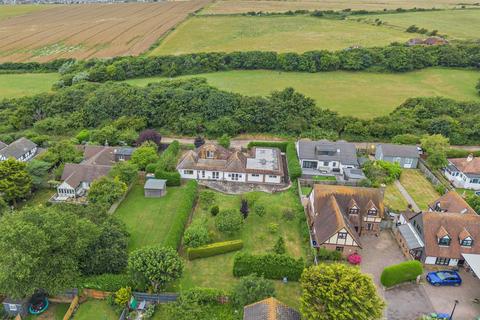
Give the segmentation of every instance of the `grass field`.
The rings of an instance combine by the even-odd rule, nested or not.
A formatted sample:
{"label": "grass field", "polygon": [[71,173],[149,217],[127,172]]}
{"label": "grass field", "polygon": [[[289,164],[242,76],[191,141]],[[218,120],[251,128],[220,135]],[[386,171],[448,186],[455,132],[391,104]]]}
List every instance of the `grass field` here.
{"label": "grass field", "polygon": [[35,73],[33,74],[0,74],[0,99],[7,98],[13,98],[27,95],[31,95],[43,92],[50,91],[52,85],[56,82],[60,75],[53,73]]}
{"label": "grass field", "polygon": [[[250,204],[250,213],[245,222],[243,228],[239,233],[229,237],[218,232],[214,226],[214,219],[208,211],[200,208],[201,204],[194,213],[194,220],[200,220],[205,219],[214,241],[222,241],[232,239],[242,239],[244,243],[244,251],[258,254],[265,253],[271,249],[279,236],[283,236],[286,244],[288,254],[295,257],[305,256],[305,245],[301,240],[298,223],[296,219],[290,221],[283,219],[283,210],[294,208],[299,199],[293,191],[274,194],[258,193],[258,200],[254,203],[261,203],[266,208],[266,213],[263,217],[257,216]],[[211,257],[187,261],[184,275],[178,285],[181,289],[190,288],[196,286],[213,287],[228,290],[239,280],[232,275],[234,253],[230,253]],[[300,292],[300,286],[298,282],[290,282],[286,285],[280,281],[275,281],[277,296],[280,300],[289,305],[298,308]],[[215,203],[219,205],[220,210],[231,209],[239,210],[241,201],[240,196],[234,196],[215,193]],[[272,224],[278,224],[278,232],[270,232],[268,226]]]}
{"label": "grass field", "polygon": [[[328,0],[324,1],[314,0],[294,0],[292,1],[278,0],[219,0],[204,9],[201,13],[206,14],[236,14],[249,12],[253,11],[258,12],[283,12],[291,10],[341,10],[349,8],[355,10],[363,9],[368,10],[377,10],[402,8],[406,9],[411,8],[446,8],[459,7],[459,1],[455,0],[427,0],[423,1],[417,0],[391,0],[387,1],[379,0]],[[475,1],[461,1],[464,3],[475,3]]]}
{"label": "grass field", "polygon": [[105,300],[88,300],[81,304],[78,309],[73,318],[75,320],[117,320],[119,317],[107,303]]}
{"label": "grass field", "polygon": [[[475,86],[480,76],[477,71],[434,68],[411,72],[392,74],[385,73],[348,72],[300,73],[292,73],[273,71],[234,71],[195,75],[195,77],[205,77],[210,84],[221,89],[249,95],[260,95],[265,96],[274,90],[281,90],[289,86],[316,100],[318,106],[336,111],[343,115],[349,115],[364,118],[370,118],[387,114],[410,97],[431,96],[443,96],[461,100],[476,100],[480,98],[476,92]],[[144,78],[128,80],[129,83],[142,86],[152,82],[165,80],[165,78]]]}
{"label": "grass field", "polygon": [[323,19],[307,16],[282,16],[258,17],[236,16],[227,17],[223,16],[201,16],[192,18],[186,21],[164,39],[159,46],[152,51],[151,55],[177,54],[197,52],[226,51],[226,52],[256,50],[284,52],[301,52],[318,49],[338,50],[354,45],[359,45],[367,47],[387,45],[395,41],[403,42],[409,39],[410,34],[390,28],[379,27],[353,21],[346,21]]}
{"label": "grass field", "polygon": [[394,184],[391,184],[386,186],[384,197],[384,202],[386,206],[387,206],[394,211],[398,212],[406,209],[408,205],[407,201],[404,198]]}
{"label": "grass field", "polygon": [[44,10],[53,7],[53,5],[3,5],[1,6],[0,7],[0,21],[13,17],[27,14],[32,12]]}
{"label": "grass field", "polygon": [[[369,15],[364,17],[370,20],[380,19],[390,25],[398,27],[402,30],[404,30],[410,26],[413,25],[430,30],[437,30],[441,34],[446,34],[449,39],[480,39],[480,9],[436,11],[426,12],[414,12],[398,14],[374,15]],[[352,19],[356,19],[359,17],[352,17]]]}
{"label": "grass field", "polygon": [[127,230],[130,234],[130,239],[128,249],[131,251],[149,245],[153,245],[162,244],[175,216],[177,207],[177,199],[181,196],[184,187],[169,187],[166,196],[159,198],[144,198],[143,184],[137,184],[132,189],[126,198],[115,212],[115,215],[126,224]]}
{"label": "grass field", "polygon": [[423,210],[428,209],[428,204],[440,197],[440,196],[433,186],[425,177],[419,170],[413,169],[404,169],[402,173],[400,180],[401,183],[419,207]]}

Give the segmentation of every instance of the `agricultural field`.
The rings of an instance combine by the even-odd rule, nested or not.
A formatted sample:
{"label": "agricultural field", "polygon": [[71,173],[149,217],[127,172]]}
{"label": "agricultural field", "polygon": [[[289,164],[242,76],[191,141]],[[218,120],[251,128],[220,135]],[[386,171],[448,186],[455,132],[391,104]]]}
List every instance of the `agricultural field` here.
{"label": "agricultural field", "polygon": [[32,12],[39,11],[51,8],[54,6],[52,5],[40,5],[36,4],[34,5],[1,5],[0,8],[0,21],[5,20],[12,17],[24,15]]}
{"label": "agricultural field", "polygon": [[4,98],[14,98],[28,95],[32,95],[44,92],[47,92],[51,90],[52,86],[59,78],[59,74],[53,73],[36,73],[32,74],[0,74],[0,100]]}
{"label": "agricultural field", "polygon": [[94,4],[62,6],[8,19],[0,22],[0,62],[13,61],[19,62],[26,61],[47,61],[59,58],[71,58],[86,59],[95,57],[99,58],[129,55],[137,55],[147,50],[162,36],[186,18],[191,13],[202,8],[210,0],[193,0],[191,1],[168,1],[156,3]]}
{"label": "agricultural field", "polygon": [[[233,71],[202,74],[188,77],[205,77],[211,85],[224,90],[236,92],[247,95],[260,95],[265,96],[274,90],[281,90],[287,87],[292,87],[304,94],[316,100],[318,106],[336,111],[343,115],[349,115],[364,118],[370,118],[387,114],[410,97],[433,96],[443,96],[461,100],[476,100],[480,99],[475,89],[479,76],[478,72],[471,70],[432,68],[405,73],[387,73],[349,72],[341,71],[317,73],[300,73],[257,70],[253,71]],[[156,81],[165,81],[163,77],[145,78],[128,80],[127,83],[143,86]]]}
{"label": "agricultural field", "polygon": [[[414,12],[395,14],[374,15],[362,16],[372,22],[376,19],[380,19],[388,26],[394,27],[400,30],[404,30],[413,24],[421,28],[425,28],[430,31],[434,30],[438,30],[439,34],[447,35],[448,39],[452,39],[471,40],[480,38],[480,8],[475,9],[449,10],[444,11]],[[349,19],[358,19],[358,17],[352,17]]]}
{"label": "agricultural field", "polygon": [[177,54],[220,51],[224,52],[258,50],[284,52],[302,52],[321,49],[338,50],[357,45],[366,47],[379,46],[384,46],[396,41],[401,42],[406,41],[412,36],[404,31],[354,21],[325,19],[308,16],[265,16],[261,17],[243,16],[196,16],[187,20],[166,37],[150,54],[154,55]]}
{"label": "agricultural field", "polygon": [[[258,12],[285,12],[291,10],[340,10],[347,9],[358,10],[362,9],[367,10],[377,10],[402,8],[406,9],[413,8],[446,8],[459,7],[459,1],[453,0],[428,0],[424,1],[414,0],[393,0],[389,1],[375,0],[357,0],[353,1],[343,0],[329,0],[325,1],[315,0],[282,1],[278,0],[219,0],[204,9],[201,13],[206,14],[239,14],[253,11]],[[469,4],[474,4],[476,1],[462,1],[462,3]]]}

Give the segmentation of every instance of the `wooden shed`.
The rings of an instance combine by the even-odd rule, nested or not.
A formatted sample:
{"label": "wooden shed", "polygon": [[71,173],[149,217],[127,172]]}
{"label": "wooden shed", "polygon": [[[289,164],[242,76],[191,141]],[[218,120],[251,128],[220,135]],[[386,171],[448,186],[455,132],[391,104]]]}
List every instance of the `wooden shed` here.
{"label": "wooden shed", "polygon": [[166,180],[160,179],[147,179],[144,186],[144,193],[145,197],[161,197],[165,195],[166,193]]}

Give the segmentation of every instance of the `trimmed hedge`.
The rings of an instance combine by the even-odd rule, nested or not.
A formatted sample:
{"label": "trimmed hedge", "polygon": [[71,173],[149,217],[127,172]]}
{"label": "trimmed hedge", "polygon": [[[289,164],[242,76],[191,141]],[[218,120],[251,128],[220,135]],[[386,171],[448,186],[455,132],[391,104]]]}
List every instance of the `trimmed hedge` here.
{"label": "trimmed hedge", "polygon": [[446,153],[447,158],[464,158],[468,157],[469,154],[471,154],[475,157],[476,157],[480,156],[480,151],[470,151],[462,149],[448,149]]}
{"label": "trimmed hedge", "polygon": [[230,252],[239,250],[243,248],[243,240],[231,240],[233,241],[218,242],[202,246],[195,248],[188,248],[187,253],[189,260],[208,257],[222,254]]}
{"label": "trimmed hedge", "polygon": [[291,281],[298,281],[305,267],[305,264],[303,258],[295,259],[287,255],[272,254],[254,255],[246,253],[239,253],[234,257],[233,274],[234,276],[239,277],[255,274],[259,276],[262,276],[268,279],[275,279],[279,280],[285,277]]}
{"label": "trimmed hedge", "polygon": [[289,142],[286,147],[287,166],[288,168],[290,179],[292,182],[301,176],[302,172],[299,160],[297,154],[296,147],[294,142]]}
{"label": "trimmed hedge", "polygon": [[414,280],[423,273],[423,267],[420,261],[412,260],[411,261],[407,261],[394,265],[389,266],[384,269],[381,275],[381,281],[382,285],[388,288],[401,283]]}
{"label": "trimmed hedge", "polygon": [[48,62],[41,63],[37,62],[30,62],[24,63],[6,62],[0,64],[0,70],[16,71],[29,72],[58,72],[59,68],[63,65],[68,62],[72,63],[76,60],[72,59],[58,59]]}
{"label": "trimmed hedge", "polygon": [[180,245],[188,218],[196,201],[198,184],[196,180],[191,180],[187,182],[186,187],[183,191],[182,197],[177,199],[179,203],[178,208],[175,213],[175,219],[172,224],[168,232],[163,244],[164,246],[173,248],[173,249],[177,250]]}
{"label": "trimmed hedge", "polygon": [[286,152],[287,146],[289,142],[277,142],[259,141],[252,141],[248,143],[247,148],[250,149],[254,147],[259,147],[276,148],[280,149],[282,152]]}
{"label": "trimmed hedge", "polygon": [[78,286],[82,288],[93,289],[113,292],[123,287],[134,287],[134,282],[129,274],[100,274],[102,275],[97,275],[81,278],[80,283]]}
{"label": "trimmed hedge", "polygon": [[155,178],[167,180],[166,185],[169,186],[180,186],[181,184],[181,177],[180,173],[176,172],[170,172],[164,171],[157,169],[155,173]]}

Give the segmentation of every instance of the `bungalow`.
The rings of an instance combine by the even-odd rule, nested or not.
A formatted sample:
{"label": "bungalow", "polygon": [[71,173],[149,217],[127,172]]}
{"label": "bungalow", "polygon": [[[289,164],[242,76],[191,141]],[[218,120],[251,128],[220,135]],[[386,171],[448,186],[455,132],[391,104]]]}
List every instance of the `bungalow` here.
{"label": "bungalow", "polygon": [[282,156],[280,150],[276,148],[253,148],[246,155],[239,151],[232,151],[212,143],[208,143],[201,146],[195,150],[191,150],[182,157],[177,166],[177,169],[183,179],[209,180],[251,183],[279,184],[284,182],[284,174]]}
{"label": "bungalow", "polygon": [[476,190],[480,190],[480,158],[474,157],[471,153],[467,158],[458,158],[448,159],[448,165],[444,168],[443,172],[446,177],[455,187],[460,188],[471,189]]}
{"label": "bungalow", "polygon": [[306,207],[312,241],[312,245],[317,248],[325,248],[340,251],[346,256],[356,252],[361,248],[361,243],[360,236],[367,234],[379,234],[380,230],[380,223],[384,214],[383,195],[381,190],[372,188],[359,188],[342,186],[320,185],[315,185],[311,193]]}
{"label": "bungalow", "polygon": [[376,160],[381,160],[390,162],[395,163],[399,163],[402,168],[417,168],[418,163],[420,155],[417,146],[413,145],[384,144],[379,144],[376,146],[375,157]]}
{"label": "bungalow", "polygon": [[301,140],[296,143],[296,147],[298,156],[302,170],[302,175],[307,176],[312,176],[330,174],[343,175],[344,168],[358,168],[360,167],[357,156],[355,144],[344,141],[338,141],[334,142],[326,140],[313,141]]}
{"label": "bungalow", "polygon": [[9,158],[13,158],[19,161],[25,162],[30,160],[37,154],[38,148],[36,144],[28,139],[23,137],[7,145],[3,141],[0,145],[0,161],[4,161]]}

